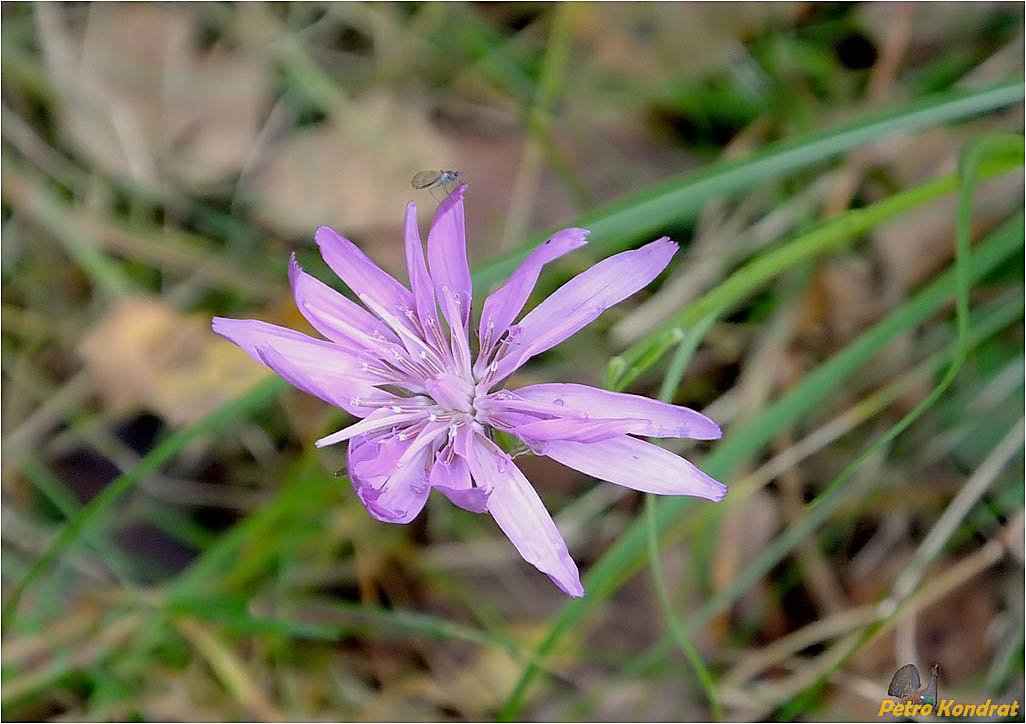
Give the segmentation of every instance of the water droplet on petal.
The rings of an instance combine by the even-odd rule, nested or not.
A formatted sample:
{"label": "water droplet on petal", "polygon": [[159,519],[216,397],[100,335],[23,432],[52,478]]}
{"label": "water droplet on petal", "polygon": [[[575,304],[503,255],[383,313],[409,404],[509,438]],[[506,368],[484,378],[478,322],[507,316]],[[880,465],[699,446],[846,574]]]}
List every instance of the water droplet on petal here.
{"label": "water droplet on petal", "polygon": [[438,419],[436,414],[431,412],[428,416],[428,420],[432,422],[434,422]]}
{"label": "water droplet on petal", "polygon": [[560,398],[556,398],[558,399],[553,400],[553,404],[562,408],[565,404],[564,400]]}
{"label": "water droplet on petal", "polygon": [[506,467],[507,461],[505,457],[500,457],[496,462],[496,469],[500,474],[506,472]]}
{"label": "water droplet on petal", "polygon": [[402,408],[398,405],[392,405],[390,409],[394,412],[396,413],[400,413],[402,412]]}

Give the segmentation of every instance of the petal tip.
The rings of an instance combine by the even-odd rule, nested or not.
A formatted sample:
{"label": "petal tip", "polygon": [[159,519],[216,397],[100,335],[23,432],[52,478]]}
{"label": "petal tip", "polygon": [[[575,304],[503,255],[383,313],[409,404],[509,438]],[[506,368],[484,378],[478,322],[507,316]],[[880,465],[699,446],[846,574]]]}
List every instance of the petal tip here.
{"label": "petal tip", "polygon": [[572,580],[563,580],[551,574],[547,574],[552,581],[567,595],[574,598],[582,598],[585,594],[585,590],[580,580],[579,576],[575,576]]}
{"label": "petal tip", "polygon": [[333,229],[327,226],[319,226],[316,230],[314,236],[315,242],[319,245],[336,241],[340,238],[340,235]]}
{"label": "petal tip", "polygon": [[219,335],[227,338],[228,328],[232,322],[238,321],[230,318],[217,317],[213,317],[211,321],[211,327],[214,332]]}
{"label": "petal tip", "polygon": [[723,432],[721,427],[713,421],[708,420],[707,424],[703,426],[701,430],[694,430],[685,436],[697,440],[710,441],[722,439]]}
{"label": "petal tip", "polygon": [[701,471],[695,468],[700,475],[702,485],[701,490],[689,493],[688,494],[706,499],[712,502],[719,502],[724,499],[728,491],[728,487],[724,484]]}
{"label": "petal tip", "polygon": [[651,248],[669,251],[671,256],[679,249],[679,243],[675,241],[670,237],[665,235],[651,242],[646,246]]}

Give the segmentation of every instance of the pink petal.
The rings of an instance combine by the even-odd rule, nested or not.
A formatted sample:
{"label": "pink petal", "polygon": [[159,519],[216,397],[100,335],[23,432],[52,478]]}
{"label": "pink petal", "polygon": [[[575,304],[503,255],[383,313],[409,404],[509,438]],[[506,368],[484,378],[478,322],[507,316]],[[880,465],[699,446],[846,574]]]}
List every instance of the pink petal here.
{"label": "pink petal", "polygon": [[461,456],[453,455],[450,463],[445,463],[439,455],[431,469],[430,480],[432,487],[440,491],[455,505],[475,513],[481,513],[486,511],[489,494],[481,488],[473,487],[469,467]]}
{"label": "pink petal", "polygon": [[376,410],[357,422],[316,441],[315,446],[320,448],[340,443],[362,435],[366,435],[377,431],[411,423],[423,417],[425,413],[421,411],[405,411],[397,413],[385,407]]}
{"label": "pink petal", "polygon": [[627,418],[617,419],[591,420],[567,417],[547,420],[537,420],[513,427],[510,432],[523,440],[531,442],[540,442],[564,440],[589,443],[627,434],[642,434],[646,425],[645,421]]}
{"label": "pink petal", "polygon": [[436,305],[432,280],[428,272],[424,255],[424,251],[417,223],[416,206],[412,201],[407,208],[405,223],[405,251],[410,282],[414,300],[414,307],[422,324],[426,326],[427,319],[437,319]]}
{"label": "pink petal", "polygon": [[468,323],[472,296],[471,278],[467,258],[463,196],[467,186],[463,184],[457,187],[438,207],[428,235],[427,247],[430,270],[439,304],[450,326],[465,331]]}
{"label": "pink petal", "polygon": [[669,495],[689,495],[719,501],[726,493],[727,487],[707,475],[686,460],[656,445],[628,436],[623,436],[592,443],[557,441],[546,443],[539,453],[596,478],[644,492]]}
{"label": "pink petal", "polygon": [[483,437],[475,436],[468,462],[473,476],[480,486],[490,491],[487,509],[524,559],[546,574],[568,595],[580,598],[584,593],[577,567],[570,555],[563,539],[534,489],[508,456]]}
{"label": "pink petal", "polygon": [[363,446],[352,443],[349,450],[349,467],[351,484],[370,515],[380,521],[401,524],[410,523],[423,508],[430,492],[425,467],[427,452],[423,451],[407,464],[393,469],[390,475],[382,482],[376,485],[365,479],[358,478],[353,472],[375,451],[364,450]]}
{"label": "pink petal", "polygon": [[388,311],[401,321],[406,319],[403,309],[413,309],[413,296],[405,287],[378,266],[352,242],[328,227],[321,226],[315,233],[315,240],[319,246],[323,258],[330,268],[361,298],[366,296]]}
{"label": "pink petal", "polygon": [[447,371],[442,371],[432,379],[426,381],[425,385],[432,398],[446,409],[454,409],[469,412],[473,411],[474,387],[462,377]]}
{"label": "pink petal", "polygon": [[302,270],[293,253],[290,261],[289,277],[297,307],[301,313],[319,333],[357,354],[368,349],[367,340],[372,339],[375,333],[397,342],[398,340],[388,327],[382,323],[361,306]]}
{"label": "pink petal", "polygon": [[486,298],[482,310],[479,333],[482,344],[482,356],[486,355],[492,345],[506,330],[523,308],[536,284],[542,267],[549,262],[587,243],[588,230],[576,228],[568,228],[556,233],[543,244],[532,251],[517,269],[502,286]]}
{"label": "pink petal", "polygon": [[399,441],[395,436],[379,442],[370,442],[364,437],[357,437],[350,442],[347,452],[347,471],[352,483],[370,489],[378,489],[382,487],[390,474],[395,470],[395,464],[410,445],[410,441]]}
{"label": "pink petal", "polygon": [[667,236],[634,250],[623,252],[599,262],[566,283],[536,307],[511,329],[511,346],[491,379],[496,382],[511,374],[530,358],[562,342],[598,317],[601,313],[649,284],[666,266],[678,248]]}
{"label": "pink petal", "polygon": [[238,345],[254,359],[269,367],[296,387],[360,416],[368,414],[353,403],[353,398],[370,398],[383,393],[371,386],[382,381],[361,369],[357,358],[333,343],[315,339],[286,328],[256,320],[241,320],[215,317],[212,322],[212,329],[219,335]]}
{"label": "pink petal", "polygon": [[527,385],[514,391],[517,396],[536,402],[560,405],[568,414],[579,413],[593,419],[630,418],[644,421],[646,425],[640,430],[631,434],[658,437],[678,437],[705,440],[720,439],[722,432],[718,425],[706,416],[690,408],[673,405],[637,395],[613,392],[578,384],[553,384]]}

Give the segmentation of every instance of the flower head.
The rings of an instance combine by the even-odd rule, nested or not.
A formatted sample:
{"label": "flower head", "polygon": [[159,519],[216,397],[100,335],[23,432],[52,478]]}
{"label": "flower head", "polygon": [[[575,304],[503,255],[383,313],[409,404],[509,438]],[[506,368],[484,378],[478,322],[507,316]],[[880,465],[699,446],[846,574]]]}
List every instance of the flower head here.
{"label": "flower head", "polygon": [[574,227],[560,231],[531,253],[505,283],[485,299],[477,330],[476,356],[470,344],[472,287],[466,252],[462,184],[439,205],[428,235],[426,260],[417,225],[415,204],[408,204],[405,221],[405,246],[410,284],[409,289],[374,264],[355,244],[324,226],[314,236],[326,263],[355,293],[362,307],[304,272],[292,256],[289,276],[298,309],[325,340],[255,320],[213,319],[213,329],[298,388],[349,411],[358,421],[316,442],[319,447],[348,441],[347,468],[353,488],[372,517],[388,522],[408,523],[421,511],[433,487],[465,510],[490,513],[521,555],[571,596],[584,595],[579,573],[556,526],[535,491],[508,454],[492,440],[492,429],[519,437],[533,452],[603,480],[650,493],[690,495],[720,501],[727,488],[682,458],[637,436],[719,439],[721,431],[713,421],[692,409],[576,384],[536,384],[509,390],[500,385],[528,360],[567,339],[609,308],[647,285],[666,267],[678,246],[666,237],[608,258],[571,279],[517,322],[545,264],[585,244],[588,231]]}

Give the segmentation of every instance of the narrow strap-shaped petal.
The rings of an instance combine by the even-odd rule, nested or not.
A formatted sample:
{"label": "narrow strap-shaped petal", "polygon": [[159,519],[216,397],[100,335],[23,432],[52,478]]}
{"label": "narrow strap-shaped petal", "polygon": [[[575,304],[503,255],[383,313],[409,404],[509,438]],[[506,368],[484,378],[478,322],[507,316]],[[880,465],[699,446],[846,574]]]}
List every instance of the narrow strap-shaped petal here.
{"label": "narrow strap-shaped petal", "polygon": [[454,504],[471,512],[480,513],[485,512],[489,493],[481,488],[473,487],[469,467],[464,459],[457,455],[453,455],[450,462],[446,463],[440,456],[435,460],[430,473],[430,480],[432,487],[440,491]]}
{"label": "narrow strap-shaped petal", "polygon": [[333,343],[315,339],[286,328],[256,320],[241,320],[216,317],[211,324],[216,333],[241,347],[255,360],[269,367],[296,387],[341,407],[360,417],[368,413],[359,403],[360,398],[366,399],[381,392],[371,385],[383,383],[381,379],[362,369],[357,358]]}
{"label": "narrow strap-shaped petal", "polygon": [[520,322],[511,328],[511,343],[490,379],[493,383],[504,379],[532,357],[562,342],[598,317],[601,313],[649,284],[666,266],[678,248],[667,236],[638,249],[620,253],[599,262],[567,282],[525,316]]}
{"label": "narrow strap-shaped petal", "polygon": [[405,222],[405,252],[415,311],[426,333],[428,328],[428,319],[437,319],[436,305],[433,284],[428,271],[424,255],[424,250],[417,223],[416,207],[414,203],[410,202],[407,207]]}
{"label": "narrow strap-shaped petal", "polygon": [[538,403],[557,404],[569,414],[578,413],[593,419],[634,418],[648,423],[643,429],[633,434],[655,437],[676,437],[709,440],[719,439],[722,434],[720,427],[705,415],[686,407],[673,405],[641,396],[604,390],[584,385],[549,383],[522,387],[515,390],[515,395]]}
{"label": "narrow strap-shaped petal", "polygon": [[513,427],[510,432],[528,443],[564,440],[589,443],[627,434],[642,434],[645,427],[645,421],[630,418],[593,420],[570,417],[545,420],[538,420]]}
{"label": "narrow strap-shaped petal", "polygon": [[726,493],[726,486],[710,477],[686,460],[656,445],[628,436],[623,436],[592,443],[557,441],[546,443],[539,453],[593,477],[644,492],[668,495],[689,495],[719,501]]}
{"label": "narrow strap-shaped petal", "polygon": [[[448,431],[448,423],[444,422],[428,422],[417,434],[409,448],[404,454],[396,463],[397,466],[401,467],[409,463],[414,456],[419,454],[423,451],[428,450],[432,451],[436,449],[436,442]],[[434,460],[433,451],[428,460]]]}
{"label": "narrow strap-shaped petal", "polygon": [[434,484],[433,487],[444,495],[453,504],[470,512],[479,513],[486,512],[489,493],[479,488],[473,487],[465,489],[459,489],[450,487],[440,484]]}
{"label": "narrow strap-shaped petal", "polygon": [[379,267],[361,250],[352,242],[328,227],[321,226],[315,233],[315,240],[327,265],[360,297],[365,295],[389,311],[399,320],[406,320],[404,309],[413,309],[413,296],[403,285]]}
{"label": "narrow strap-shaped petal", "polygon": [[350,441],[347,451],[347,472],[353,484],[370,489],[378,489],[382,487],[390,474],[395,470],[396,462],[410,445],[412,441],[401,441],[394,436],[378,442],[371,442],[364,436],[357,436]]}
{"label": "narrow strap-shaped petal", "polygon": [[468,461],[474,479],[484,488],[490,491],[487,503],[487,509],[524,559],[546,574],[568,595],[580,598],[584,593],[577,567],[570,555],[562,537],[534,489],[509,457],[486,439],[475,435]]}
{"label": "narrow strap-shaped petal", "polygon": [[378,403],[380,397],[391,397],[392,395],[354,380],[342,382],[330,379],[326,385],[324,379],[317,376],[315,371],[290,363],[280,352],[269,346],[262,346],[257,349],[259,361],[275,372],[292,386],[342,408],[354,416],[361,417],[368,414]]}
{"label": "narrow strap-shaped petal", "polygon": [[359,460],[354,460],[354,446],[358,457],[363,453],[361,446],[351,444],[349,454],[350,481],[359,498],[370,515],[379,521],[401,524],[409,523],[422,510],[430,492],[430,488],[425,469],[428,452],[423,450],[407,464],[394,469],[384,482],[377,485],[369,485],[367,480],[356,478],[351,472],[359,467]]}
{"label": "narrow strap-shaped petal", "polygon": [[258,346],[256,350],[257,357],[260,362],[275,372],[293,387],[333,404],[340,405],[345,401],[346,395],[338,393],[337,387],[324,385],[322,379],[317,379],[308,369],[290,363],[280,352],[269,346]]}
{"label": "narrow strap-shaped petal", "polygon": [[213,331],[237,345],[258,361],[257,347],[270,346],[278,350],[292,363],[321,369],[324,373],[342,376],[360,371],[359,358],[331,342],[316,339],[290,329],[258,320],[238,319],[215,317],[212,321]]}
{"label": "narrow strap-shaped petal", "polygon": [[487,297],[483,305],[479,329],[481,344],[479,360],[487,355],[493,345],[522,310],[536,284],[543,266],[565,254],[586,244],[589,231],[579,228],[569,228],[557,232],[544,243],[532,251],[501,287]]}
{"label": "narrow strap-shaped petal", "polygon": [[375,334],[394,342],[399,341],[388,327],[358,304],[302,270],[293,253],[290,260],[289,278],[297,308],[316,330],[329,339],[354,351],[367,351],[367,339],[373,339]]}
{"label": "narrow strap-shaped petal", "polygon": [[355,423],[316,441],[315,446],[320,448],[344,442],[358,436],[401,425],[406,425],[421,418],[425,413],[418,411],[407,411],[396,413],[386,407],[379,409]]}
{"label": "narrow strap-shaped petal", "polygon": [[451,328],[459,329],[466,333],[472,297],[471,279],[467,257],[463,196],[467,186],[463,184],[457,187],[439,206],[429,231],[427,246],[430,272],[441,309]]}

